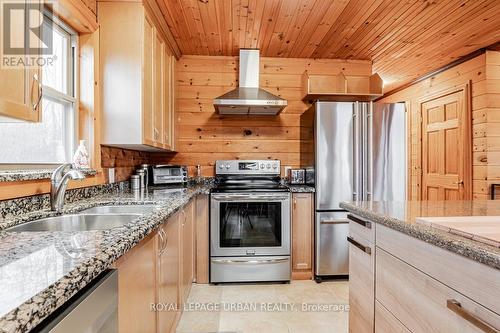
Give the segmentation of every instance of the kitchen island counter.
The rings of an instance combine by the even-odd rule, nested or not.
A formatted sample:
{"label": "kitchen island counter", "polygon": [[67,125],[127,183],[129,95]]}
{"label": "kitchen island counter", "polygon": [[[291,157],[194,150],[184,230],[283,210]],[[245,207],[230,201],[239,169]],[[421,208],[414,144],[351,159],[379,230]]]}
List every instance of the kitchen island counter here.
{"label": "kitchen island counter", "polygon": [[426,242],[458,254],[496,269],[500,270],[500,248],[457,235],[426,225],[415,222],[418,217],[461,216],[500,216],[500,203],[496,201],[440,201],[436,202],[426,201],[384,202],[365,202],[347,202],[341,203],[341,207],[354,214]]}

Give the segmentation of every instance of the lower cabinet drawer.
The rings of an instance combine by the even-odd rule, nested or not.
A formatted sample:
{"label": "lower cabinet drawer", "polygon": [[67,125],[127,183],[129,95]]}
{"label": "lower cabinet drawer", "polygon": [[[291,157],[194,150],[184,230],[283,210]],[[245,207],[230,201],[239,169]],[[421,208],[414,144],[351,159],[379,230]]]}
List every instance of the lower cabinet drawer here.
{"label": "lower cabinet drawer", "polygon": [[373,243],[375,242],[375,223],[372,222],[365,219],[349,213],[347,217],[349,221],[349,228],[351,232],[355,232],[361,236],[365,239]]}
{"label": "lower cabinet drawer", "polygon": [[444,333],[455,332],[465,333],[470,332],[496,332],[500,327],[500,316],[411,266],[377,247],[376,256],[376,300],[393,314],[401,323],[413,333],[426,332],[440,332]]}
{"label": "lower cabinet drawer", "polygon": [[386,308],[377,301],[375,303],[375,333],[411,333],[405,326],[401,324],[398,319],[393,316]]}
{"label": "lower cabinet drawer", "polygon": [[496,269],[460,255],[428,243],[382,225],[378,224],[376,228],[376,246],[392,254],[399,259],[461,294],[466,296],[495,313],[500,314],[500,271]]}
{"label": "lower cabinet drawer", "polygon": [[357,234],[350,232],[349,239],[349,311],[349,332],[356,333],[373,333],[374,329],[374,283],[375,255],[375,246]]}

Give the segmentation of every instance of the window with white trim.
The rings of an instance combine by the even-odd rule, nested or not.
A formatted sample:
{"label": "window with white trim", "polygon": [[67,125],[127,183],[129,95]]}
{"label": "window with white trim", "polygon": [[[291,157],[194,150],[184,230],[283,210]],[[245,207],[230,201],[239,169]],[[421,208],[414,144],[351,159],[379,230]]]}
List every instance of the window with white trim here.
{"label": "window with white trim", "polygon": [[0,123],[0,164],[58,164],[70,162],[76,145],[78,126],[77,105],[75,95],[75,78],[77,34],[61,22],[52,21],[47,15],[44,19],[43,34],[52,34],[53,40],[53,47],[55,59],[51,65],[43,66],[41,71],[42,93],[41,121],[37,123],[14,121]]}

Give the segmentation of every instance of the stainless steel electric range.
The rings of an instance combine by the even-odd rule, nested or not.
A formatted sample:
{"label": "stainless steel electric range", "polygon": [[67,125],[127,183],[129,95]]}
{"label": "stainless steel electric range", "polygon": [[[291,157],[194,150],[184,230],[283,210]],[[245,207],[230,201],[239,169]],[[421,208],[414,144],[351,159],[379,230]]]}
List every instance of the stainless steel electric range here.
{"label": "stainless steel electric range", "polygon": [[215,163],[218,185],[212,189],[210,196],[210,279],[210,283],[241,282],[290,281],[291,275],[291,263],[290,259],[291,245],[290,193],[288,188],[280,184],[280,160],[222,160]]}

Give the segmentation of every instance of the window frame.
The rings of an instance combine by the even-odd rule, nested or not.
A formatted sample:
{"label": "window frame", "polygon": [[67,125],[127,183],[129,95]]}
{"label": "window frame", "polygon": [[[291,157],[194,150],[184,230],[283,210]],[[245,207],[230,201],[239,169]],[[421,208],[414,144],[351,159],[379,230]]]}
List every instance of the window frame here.
{"label": "window frame", "polygon": [[[70,104],[72,107],[72,121],[69,121],[68,113],[64,115],[64,137],[70,139],[70,143],[65,150],[65,154],[69,160],[66,162],[71,162],[72,156],[78,144],[79,134],[79,103],[77,95],[78,89],[78,55],[79,49],[78,45],[79,41],[78,37],[78,33],[54,14],[46,7],[44,10],[44,20],[48,20],[52,29],[56,29],[60,32],[68,36],[66,69],[67,77],[67,93],[62,92],[49,86],[43,84],[43,68],[40,69],[40,81],[42,88],[42,100],[47,100],[62,104]],[[58,162],[36,162],[8,163],[0,163],[0,170],[19,169],[39,169],[54,168],[62,163]],[[43,107],[40,111],[43,122]]]}
{"label": "window frame", "polygon": [[[65,136],[69,136],[71,134],[71,144],[66,148],[70,151],[65,152],[70,160],[78,144],[79,132],[79,123],[78,100],[76,96],[77,86],[77,67],[78,37],[78,33],[46,8],[44,11],[44,21],[47,20],[51,22],[51,27],[65,34],[69,37],[69,41],[66,52],[67,56],[67,66],[66,71],[67,75],[67,93],[62,92],[49,86],[43,84],[43,74],[41,78],[42,88],[42,99],[45,98],[56,102],[72,104],[73,122],[68,122],[68,118],[65,114]],[[48,163],[48,165],[59,165],[60,163],[55,162],[53,163]],[[37,165],[40,163],[28,163],[32,165]],[[68,127],[72,132],[68,134]]]}

